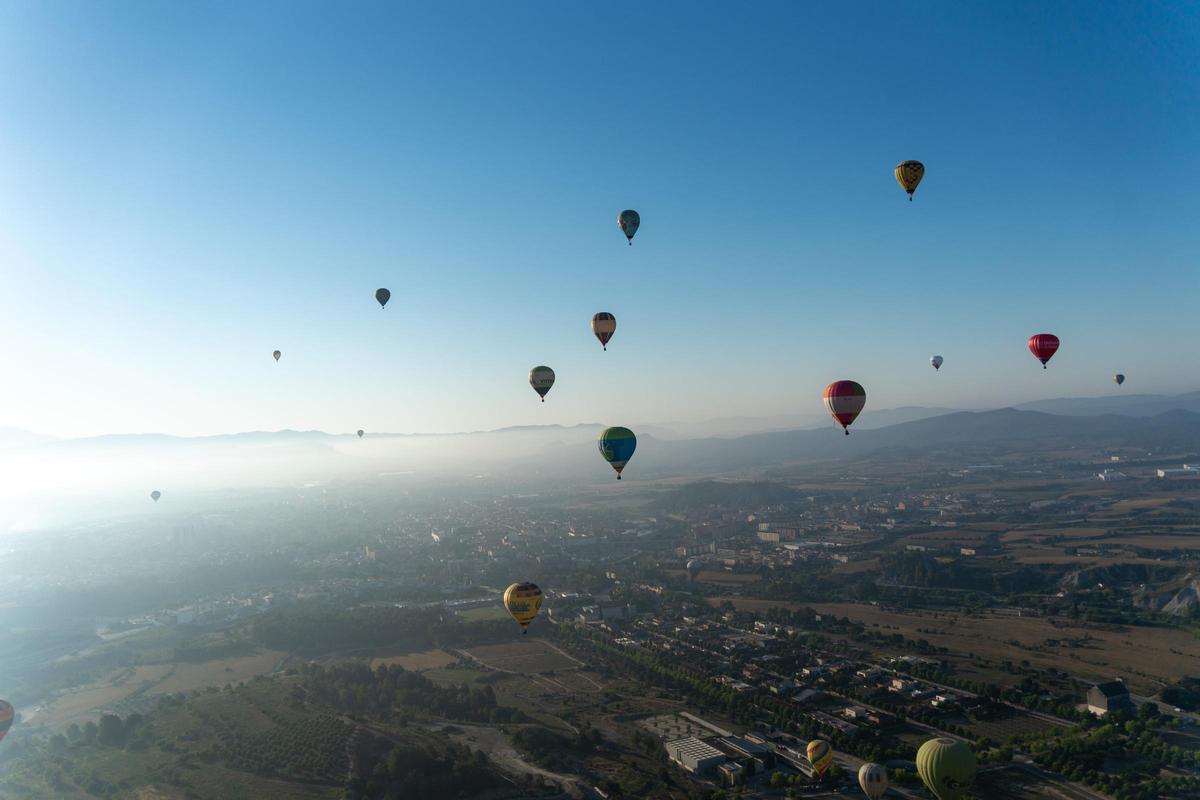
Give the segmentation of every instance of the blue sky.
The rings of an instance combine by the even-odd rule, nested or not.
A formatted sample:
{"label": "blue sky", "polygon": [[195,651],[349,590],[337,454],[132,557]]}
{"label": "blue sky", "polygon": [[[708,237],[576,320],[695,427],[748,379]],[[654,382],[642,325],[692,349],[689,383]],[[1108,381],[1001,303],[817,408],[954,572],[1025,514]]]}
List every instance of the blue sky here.
{"label": "blue sky", "polygon": [[[1200,290],[1200,16],[1181,4],[897,4],[681,3],[626,5],[536,3],[27,3],[0,6],[0,423],[64,436],[148,430],[185,434],[287,428],[429,431],[588,421],[613,424],[820,411],[820,390],[833,379],[855,378],[868,388],[867,410],[905,405],[987,407],[1045,397],[1113,393],[1112,372],[1129,375],[1122,392],[1181,392],[1200,388],[1195,323]],[[906,157],[925,161],[928,174],[910,205],[890,173]],[[1064,346],[1045,372],[1025,349],[1025,339],[1042,330],[1058,333]],[[543,406],[525,380],[535,364],[554,366],[560,379]],[[592,313],[615,312],[619,331],[605,354],[588,331]],[[641,211],[643,228],[628,248],[614,221],[625,206]],[[394,292],[385,312],[372,299],[379,285]],[[947,358],[940,374],[927,365],[935,351]]]}

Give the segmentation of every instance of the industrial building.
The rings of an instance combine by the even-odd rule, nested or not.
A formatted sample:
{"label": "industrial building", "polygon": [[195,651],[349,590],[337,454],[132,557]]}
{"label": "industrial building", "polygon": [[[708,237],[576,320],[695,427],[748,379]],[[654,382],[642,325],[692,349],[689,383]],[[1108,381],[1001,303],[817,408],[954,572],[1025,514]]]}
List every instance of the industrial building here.
{"label": "industrial building", "polygon": [[697,774],[704,774],[709,773],[727,760],[727,756],[719,750],[695,737],[689,737],[682,739],[666,742],[664,746],[670,759],[690,772]]}

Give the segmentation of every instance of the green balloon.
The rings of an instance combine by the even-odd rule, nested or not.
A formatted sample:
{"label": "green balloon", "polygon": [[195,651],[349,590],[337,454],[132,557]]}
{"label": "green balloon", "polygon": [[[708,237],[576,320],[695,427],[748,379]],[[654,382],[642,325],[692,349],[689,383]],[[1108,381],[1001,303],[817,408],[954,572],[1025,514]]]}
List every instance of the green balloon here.
{"label": "green balloon", "polygon": [[947,738],[936,738],[925,742],[918,751],[916,761],[918,773],[928,789],[940,800],[958,800],[966,796],[966,791],[975,779],[977,762],[975,754],[965,742]]}

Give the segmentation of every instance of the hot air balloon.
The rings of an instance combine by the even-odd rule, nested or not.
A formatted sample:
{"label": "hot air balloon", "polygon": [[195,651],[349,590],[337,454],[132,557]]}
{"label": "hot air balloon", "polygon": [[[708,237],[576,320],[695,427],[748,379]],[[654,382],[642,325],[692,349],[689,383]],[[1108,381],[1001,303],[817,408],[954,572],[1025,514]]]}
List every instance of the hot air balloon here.
{"label": "hot air balloon", "polygon": [[824,405],[848,436],[848,427],[856,418],[862,410],[865,404],[865,389],[856,382],[848,380],[839,380],[829,385],[824,392]]}
{"label": "hot air balloon", "polygon": [[503,594],[503,601],[506,609],[515,620],[520,624],[523,634],[527,633],[528,626],[536,616],[540,608],[543,598],[542,590],[535,584],[530,582],[521,582],[510,585]]}
{"label": "hot air balloon", "polygon": [[274,359],[277,363],[280,360],[281,356],[281,351],[277,350],[275,350],[272,355]]}
{"label": "hot air balloon", "polygon": [[600,342],[605,350],[608,342],[615,333],[616,323],[615,316],[608,312],[599,312],[593,316],[591,324],[593,333]]}
{"label": "hot air balloon", "polygon": [[386,288],[378,288],[374,296],[381,306],[381,308],[385,307],[391,296],[391,292]]}
{"label": "hot air balloon", "polygon": [[809,742],[807,746],[807,756],[818,776],[822,777],[832,763],[833,759],[833,750],[829,743],[824,740],[816,739]]}
{"label": "hot air balloon", "polygon": [[1119,386],[1123,384],[1125,380],[1125,375],[1118,373],[1113,376],[1114,382]]}
{"label": "hot air balloon", "polygon": [[161,496],[161,492],[158,490],[153,490],[150,494],[151,499],[156,503],[158,502]]}
{"label": "hot air balloon", "polygon": [[0,700],[0,740],[2,740],[13,724],[15,714],[13,706],[8,702],[4,700]]}
{"label": "hot air balloon", "polygon": [[1040,360],[1045,370],[1047,362],[1051,359],[1058,349],[1060,345],[1060,341],[1058,337],[1052,334],[1043,333],[1032,335],[1028,342],[1028,347],[1034,356]]}
{"label": "hot air balloon", "polygon": [[621,212],[618,217],[618,225],[627,237],[631,246],[632,240],[640,225],[640,215],[634,210],[628,209]]}
{"label": "hot air balloon", "polygon": [[884,796],[889,784],[887,768],[879,763],[863,763],[858,772],[858,779],[860,786],[870,800],[878,800]]}
{"label": "hot air balloon", "polygon": [[529,382],[531,386],[541,398],[543,403],[546,395],[552,387],[555,381],[555,374],[553,370],[546,366],[537,366],[529,371]]}
{"label": "hot air balloon", "polygon": [[928,789],[940,800],[957,800],[963,797],[976,776],[976,756],[968,745],[962,741],[946,738],[935,738],[927,741],[919,748],[916,760],[918,773]]}
{"label": "hot air balloon", "polygon": [[897,181],[908,194],[911,202],[914,192],[924,176],[925,167],[921,162],[914,160],[906,160],[897,165],[894,169],[894,174]]}
{"label": "hot air balloon", "polygon": [[633,455],[637,445],[635,433],[624,427],[610,427],[602,432],[598,441],[598,448],[604,459],[609,462],[617,474],[617,479],[621,480],[621,473],[627,462]]}
{"label": "hot air balloon", "polygon": [[931,365],[936,369],[934,370],[940,370],[940,366],[944,363],[944,358],[940,355],[934,355],[930,360]]}
{"label": "hot air balloon", "polygon": [[365,434],[364,430],[360,429],[358,430],[357,431],[357,435],[361,440]]}
{"label": "hot air balloon", "polygon": [[703,568],[703,562],[698,559],[692,559],[687,562],[686,569],[690,583],[694,582]]}

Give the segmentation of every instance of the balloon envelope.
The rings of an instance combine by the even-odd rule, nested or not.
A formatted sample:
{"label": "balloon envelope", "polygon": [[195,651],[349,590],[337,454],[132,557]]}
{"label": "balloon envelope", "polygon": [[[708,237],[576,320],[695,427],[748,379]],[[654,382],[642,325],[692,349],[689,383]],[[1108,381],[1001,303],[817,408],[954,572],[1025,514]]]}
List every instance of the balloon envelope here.
{"label": "balloon envelope", "polygon": [[161,496],[161,492],[159,490],[155,490],[150,493],[150,497],[151,497],[153,501],[157,503]]}
{"label": "balloon envelope", "polygon": [[281,351],[277,350],[275,350],[272,355],[273,355],[274,360],[279,361],[281,357]]}
{"label": "balloon envelope", "polygon": [[865,405],[865,389],[855,381],[847,380],[839,380],[829,385],[824,392],[824,404],[837,423],[841,425],[848,435],[848,427],[857,417]]}
{"label": "balloon envelope", "polygon": [[618,217],[618,225],[625,234],[630,244],[640,225],[640,215],[632,209],[628,209],[621,212]]}
{"label": "balloon envelope", "polygon": [[886,767],[877,763],[870,762],[862,764],[858,773],[858,779],[860,786],[869,799],[876,800],[882,798],[888,787],[889,781]]}
{"label": "balloon envelope", "polygon": [[809,742],[807,746],[807,756],[817,774],[822,777],[833,761],[833,750],[830,744],[824,740],[816,739]]}
{"label": "balloon envelope", "polygon": [[13,706],[8,702],[4,700],[0,700],[0,739],[3,739],[13,724],[15,714]]}
{"label": "balloon envelope", "polygon": [[365,434],[364,430],[360,429],[358,431],[357,429],[357,434],[358,438],[362,438]]}
{"label": "balloon envelope", "polygon": [[1060,344],[1059,338],[1052,334],[1043,333],[1033,335],[1028,342],[1028,347],[1032,354],[1042,363],[1045,369],[1047,363],[1054,355],[1059,348]]}
{"label": "balloon envelope", "polygon": [[546,366],[537,366],[529,371],[529,382],[531,386],[543,400],[555,382],[555,374],[553,370]]}
{"label": "balloon envelope", "polygon": [[376,299],[382,307],[385,307],[391,296],[391,292],[386,288],[378,288],[375,294]]}
{"label": "balloon envelope", "polygon": [[614,334],[616,326],[615,316],[608,312],[598,312],[593,316],[591,324],[593,333],[600,342],[605,350],[607,344]]}
{"label": "balloon envelope", "polygon": [[1123,384],[1125,380],[1125,376],[1119,373],[1114,375],[1114,382],[1118,385]]}
{"label": "balloon envelope", "polygon": [[624,427],[610,427],[601,433],[598,442],[598,449],[604,459],[609,462],[616,472],[619,481],[624,467],[633,454],[636,448],[636,437],[632,431]]}
{"label": "balloon envelope", "polygon": [[542,592],[536,584],[529,582],[521,582],[510,585],[504,593],[503,600],[505,608],[520,625],[524,633],[539,611],[543,598]]}
{"label": "balloon envelope", "polygon": [[965,796],[967,790],[974,780],[976,773],[976,756],[965,742],[947,738],[935,738],[925,742],[918,751],[916,761],[919,775],[926,786],[939,800],[957,800]]}
{"label": "balloon envelope", "polygon": [[944,363],[943,357],[939,355],[934,355],[930,360],[931,365],[936,369],[934,370],[940,370],[940,366]]}
{"label": "balloon envelope", "polygon": [[906,160],[897,165],[894,169],[894,174],[897,181],[908,194],[911,202],[912,196],[923,177],[925,169],[923,164],[919,161],[913,160]]}

